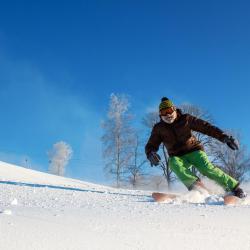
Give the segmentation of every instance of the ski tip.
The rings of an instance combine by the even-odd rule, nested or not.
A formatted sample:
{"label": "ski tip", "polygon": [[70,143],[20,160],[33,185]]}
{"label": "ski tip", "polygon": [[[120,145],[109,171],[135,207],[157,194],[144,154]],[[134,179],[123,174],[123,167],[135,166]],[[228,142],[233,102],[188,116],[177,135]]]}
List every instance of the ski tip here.
{"label": "ski tip", "polygon": [[170,201],[176,198],[178,196],[174,194],[161,193],[155,192],[153,193],[152,194],[152,199],[153,197],[154,201],[159,202],[163,202]]}
{"label": "ski tip", "polygon": [[224,204],[227,205],[236,205],[240,203],[241,199],[233,195],[228,195],[224,196]]}

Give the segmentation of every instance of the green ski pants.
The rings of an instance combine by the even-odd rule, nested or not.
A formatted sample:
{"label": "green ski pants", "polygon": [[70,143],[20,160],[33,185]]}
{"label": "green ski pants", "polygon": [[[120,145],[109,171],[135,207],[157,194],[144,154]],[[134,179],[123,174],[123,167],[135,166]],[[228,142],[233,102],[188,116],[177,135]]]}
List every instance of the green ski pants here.
{"label": "green ski pants", "polygon": [[238,181],[233,178],[225,173],[220,169],[214,166],[209,160],[206,153],[203,151],[200,150],[188,153],[182,156],[174,156],[169,158],[169,164],[170,168],[189,190],[191,189],[193,185],[199,178],[195,174],[191,172],[190,167],[193,166],[203,175],[214,181],[224,188],[226,191],[230,191],[234,189],[238,185]]}

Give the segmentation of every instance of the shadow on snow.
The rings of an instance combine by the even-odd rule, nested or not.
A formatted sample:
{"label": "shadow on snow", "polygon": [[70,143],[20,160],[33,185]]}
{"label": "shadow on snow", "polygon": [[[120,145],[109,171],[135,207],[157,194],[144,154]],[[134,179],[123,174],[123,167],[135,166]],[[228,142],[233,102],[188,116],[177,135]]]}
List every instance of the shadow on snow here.
{"label": "shadow on snow", "polygon": [[137,197],[143,197],[147,198],[152,196],[145,195],[135,194],[124,193],[114,192],[102,191],[86,189],[77,188],[73,187],[61,186],[52,185],[44,184],[39,184],[22,182],[8,181],[0,181],[0,184],[14,185],[19,186],[24,186],[36,188],[44,188],[55,189],[71,191],[86,192],[97,193],[104,194],[119,195]]}

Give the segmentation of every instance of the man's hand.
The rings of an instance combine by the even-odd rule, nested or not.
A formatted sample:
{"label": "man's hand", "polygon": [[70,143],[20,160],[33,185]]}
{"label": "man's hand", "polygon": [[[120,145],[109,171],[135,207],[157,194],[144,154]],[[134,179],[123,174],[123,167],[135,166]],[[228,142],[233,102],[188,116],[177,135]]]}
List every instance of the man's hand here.
{"label": "man's hand", "polygon": [[156,166],[158,166],[161,160],[160,156],[155,152],[153,151],[149,153],[147,157],[151,164],[151,167]]}
{"label": "man's hand", "polygon": [[239,149],[239,145],[237,141],[238,140],[236,140],[231,136],[227,136],[224,141],[232,150],[237,150]]}

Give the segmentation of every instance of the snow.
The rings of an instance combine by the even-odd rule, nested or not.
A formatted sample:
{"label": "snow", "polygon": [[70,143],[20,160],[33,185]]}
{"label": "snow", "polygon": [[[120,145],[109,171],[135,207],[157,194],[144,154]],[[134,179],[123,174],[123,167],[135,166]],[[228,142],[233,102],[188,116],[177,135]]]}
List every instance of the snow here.
{"label": "snow", "polygon": [[242,205],[232,206],[224,206],[220,195],[214,195],[202,194],[198,192],[180,193],[180,197],[174,202],[158,204],[152,201],[151,192],[147,191],[118,189],[47,174],[0,162],[0,249],[9,250],[39,250],[43,249],[50,250],[93,250],[97,249],[104,250],[148,250],[152,249],[209,250],[213,249],[241,250],[250,249],[250,202],[247,198]]}

